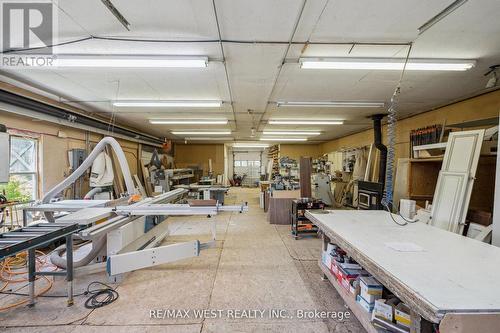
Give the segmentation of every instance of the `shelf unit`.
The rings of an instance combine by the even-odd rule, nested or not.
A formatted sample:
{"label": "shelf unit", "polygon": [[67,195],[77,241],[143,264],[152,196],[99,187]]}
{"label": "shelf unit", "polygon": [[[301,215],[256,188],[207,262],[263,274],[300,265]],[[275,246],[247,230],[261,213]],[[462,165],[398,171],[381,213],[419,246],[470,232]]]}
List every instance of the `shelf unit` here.
{"label": "shelf unit", "polygon": [[335,277],[327,267],[319,260],[318,264],[323,273],[324,277],[328,279],[332,285],[336,290],[350,310],[359,321],[368,333],[379,333],[383,331],[376,328],[372,325],[371,320],[371,313],[366,312],[356,301],[353,296],[345,288],[340,285]]}
{"label": "shelf unit", "polygon": [[302,202],[298,200],[293,200],[292,204],[291,221],[291,232],[295,239],[299,238],[301,234],[316,234],[318,230],[317,226],[312,223],[305,215],[305,211],[308,209],[324,209],[325,205],[324,203],[318,200],[311,201],[307,202]]}
{"label": "shelf unit", "polygon": [[272,174],[279,174],[280,170],[279,161],[279,147],[278,145],[274,145],[270,147],[268,151],[268,159],[272,160]]}
{"label": "shelf unit", "polygon": [[432,201],[438,177],[442,164],[442,158],[426,158],[422,159],[410,159],[408,174],[408,187],[409,199],[416,201],[419,206],[425,206],[425,201],[427,200]]}

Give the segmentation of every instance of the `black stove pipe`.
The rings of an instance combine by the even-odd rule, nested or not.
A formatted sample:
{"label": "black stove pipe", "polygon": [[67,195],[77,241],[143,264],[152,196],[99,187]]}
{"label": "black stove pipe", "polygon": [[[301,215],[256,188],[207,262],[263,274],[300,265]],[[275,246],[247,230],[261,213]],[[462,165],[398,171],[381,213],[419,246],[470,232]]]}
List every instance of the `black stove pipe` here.
{"label": "black stove pipe", "polygon": [[383,114],[377,114],[372,116],[374,133],[374,144],[376,148],[380,151],[379,165],[379,169],[378,182],[385,186],[386,169],[387,161],[387,148],[382,142],[382,138],[381,121],[384,116]]}

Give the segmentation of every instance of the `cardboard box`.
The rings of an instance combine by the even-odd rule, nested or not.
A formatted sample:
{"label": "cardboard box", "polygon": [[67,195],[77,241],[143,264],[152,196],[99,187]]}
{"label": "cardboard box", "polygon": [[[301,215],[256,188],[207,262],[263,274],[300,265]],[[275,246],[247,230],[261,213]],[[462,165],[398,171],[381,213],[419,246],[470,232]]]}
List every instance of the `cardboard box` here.
{"label": "cardboard box", "polygon": [[372,312],[374,308],[374,305],[372,304],[367,303],[359,294],[356,298],[356,302],[367,312]]}
{"label": "cardboard box", "polygon": [[368,275],[368,272],[362,269],[345,269],[339,266],[338,269],[338,278],[340,282],[343,279],[354,279],[358,277],[359,276],[364,276]]}
{"label": "cardboard box", "polygon": [[332,257],[331,256],[329,253],[330,252],[323,252],[322,255],[322,262],[326,267],[330,268],[331,266]]}
{"label": "cardboard box", "polygon": [[356,296],[360,294],[359,277],[358,279],[352,280],[349,287],[349,291],[353,296],[355,300]]}
{"label": "cardboard box", "polygon": [[362,268],[359,264],[355,263],[341,263],[338,265],[344,269],[356,269],[361,270]]}
{"label": "cardboard box", "polygon": [[405,327],[410,327],[411,325],[411,318],[410,309],[402,302],[396,306],[396,307],[394,311],[394,317],[396,321],[396,323]]}
{"label": "cardboard box", "polygon": [[374,303],[378,299],[382,298],[383,285],[378,282],[374,277],[370,276],[361,276],[360,279],[360,295],[369,303]]}
{"label": "cardboard box", "polygon": [[337,261],[335,257],[332,257],[330,269],[333,275],[338,279],[338,275],[339,271],[338,270],[338,266],[339,262]]}
{"label": "cardboard box", "polygon": [[337,247],[337,246],[331,243],[330,243],[326,245],[328,246],[327,247],[326,251],[327,253],[332,254]]}
{"label": "cardboard box", "polygon": [[344,278],[342,279],[341,279],[340,283],[344,288],[345,289],[347,290],[345,291],[349,291],[351,286],[351,282],[356,279],[354,278]]}
{"label": "cardboard box", "polygon": [[393,322],[394,314],[394,308],[391,304],[386,304],[386,300],[384,299],[379,299],[374,302],[374,304],[372,316],[372,321],[374,317],[376,317],[385,320],[389,322]]}

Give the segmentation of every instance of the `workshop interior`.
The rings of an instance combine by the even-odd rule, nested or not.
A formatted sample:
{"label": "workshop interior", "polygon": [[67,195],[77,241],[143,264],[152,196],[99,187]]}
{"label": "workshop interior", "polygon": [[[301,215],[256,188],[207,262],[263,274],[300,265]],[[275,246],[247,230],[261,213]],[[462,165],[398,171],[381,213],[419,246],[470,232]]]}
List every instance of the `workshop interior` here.
{"label": "workshop interior", "polygon": [[0,5],[0,249],[0,331],[21,333],[144,332],[300,332],[441,333],[500,332],[500,161],[497,154],[500,113],[500,0],[253,0],[84,0],[1,0]]}

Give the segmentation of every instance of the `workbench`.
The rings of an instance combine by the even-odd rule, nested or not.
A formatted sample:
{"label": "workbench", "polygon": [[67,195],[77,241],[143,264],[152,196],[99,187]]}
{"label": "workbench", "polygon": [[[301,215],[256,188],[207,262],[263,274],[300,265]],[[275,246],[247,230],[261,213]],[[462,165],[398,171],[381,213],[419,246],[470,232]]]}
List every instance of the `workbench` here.
{"label": "workbench", "polygon": [[216,199],[219,203],[224,204],[224,195],[229,191],[229,186],[221,185],[210,185],[192,184],[186,185],[182,184],[173,186],[175,189],[180,188],[189,190],[191,192],[195,192],[197,193],[196,197],[199,199],[209,200],[210,199]]}
{"label": "workbench", "polygon": [[[335,210],[325,214],[314,213],[306,210],[306,216],[320,228],[324,235],[323,251],[329,242],[337,244],[395,295],[411,308],[414,319],[413,332],[427,331],[430,323],[439,325],[440,332],[498,332],[500,325],[500,248],[428,225],[418,222],[400,226],[394,223],[387,211],[349,211]],[[374,332],[366,312],[353,311],[367,331]],[[324,274],[329,279],[327,270],[319,261]],[[358,305],[347,299],[346,303],[352,307]],[[400,223],[404,222],[400,216],[392,215]],[[347,294],[338,292],[346,300]]]}

